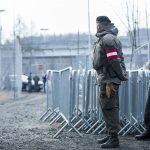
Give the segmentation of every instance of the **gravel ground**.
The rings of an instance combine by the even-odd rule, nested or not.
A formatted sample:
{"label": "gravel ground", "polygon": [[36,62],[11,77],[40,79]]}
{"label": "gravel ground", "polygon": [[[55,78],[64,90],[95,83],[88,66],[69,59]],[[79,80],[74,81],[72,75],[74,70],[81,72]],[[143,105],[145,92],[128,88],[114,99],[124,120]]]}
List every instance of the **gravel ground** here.
{"label": "gravel ground", "polygon": [[[0,150],[101,150],[100,146],[96,142],[97,138],[103,137],[105,135],[98,135],[86,134],[82,133],[84,137],[79,137],[77,133],[72,131],[68,133],[68,129],[63,130],[55,140],[52,136],[57,132],[59,127],[60,127],[60,123],[55,123],[51,125],[47,122],[38,121],[40,117],[45,110],[45,103],[46,95],[43,93],[33,93],[29,94],[24,92],[23,95],[20,99],[14,100],[10,96],[7,92],[5,97],[3,92],[3,98],[0,99]],[[121,145],[119,149],[126,150],[150,150],[150,141],[137,141],[131,136],[120,137],[120,145]],[[9,98],[6,96],[9,95]]]}

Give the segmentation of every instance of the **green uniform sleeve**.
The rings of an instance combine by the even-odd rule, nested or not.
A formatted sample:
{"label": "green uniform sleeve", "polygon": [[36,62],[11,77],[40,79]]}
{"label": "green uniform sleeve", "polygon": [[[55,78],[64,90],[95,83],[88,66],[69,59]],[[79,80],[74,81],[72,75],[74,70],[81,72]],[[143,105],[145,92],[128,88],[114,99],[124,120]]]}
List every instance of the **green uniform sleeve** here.
{"label": "green uniform sleeve", "polygon": [[105,53],[107,57],[107,62],[112,69],[116,74],[119,79],[122,80],[123,80],[126,70],[125,66],[124,61],[122,50],[122,47],[120,42],[117,38],[116,36],[110,35],[109,34],[107,35],[103,38],[103,48],[105,51]]}

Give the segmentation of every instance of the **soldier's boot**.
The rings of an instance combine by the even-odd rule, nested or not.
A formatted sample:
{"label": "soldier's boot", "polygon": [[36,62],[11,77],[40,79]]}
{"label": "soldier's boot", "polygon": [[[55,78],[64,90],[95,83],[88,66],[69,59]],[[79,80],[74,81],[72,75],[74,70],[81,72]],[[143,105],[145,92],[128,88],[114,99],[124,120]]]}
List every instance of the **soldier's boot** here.
{"label": "soldier's boot", "polygon": [[118,148],[119,147],[119,143],[118,134],[116,133],[110,133],[110,137],[105,143],[101,144],[101,148]]}
{"label": "soldier's boot", "polygon": [[100,144],[102,144],[108,141],[110,137],[110,135],[108,135],[100,139],[97,139],[97,143]]}
{"label": "soldier's boot", "polygon": [[135,136],[135,139],[140,140],[150,140],[150,131],[149,130],[145,130],[142,134],[138,135]]}

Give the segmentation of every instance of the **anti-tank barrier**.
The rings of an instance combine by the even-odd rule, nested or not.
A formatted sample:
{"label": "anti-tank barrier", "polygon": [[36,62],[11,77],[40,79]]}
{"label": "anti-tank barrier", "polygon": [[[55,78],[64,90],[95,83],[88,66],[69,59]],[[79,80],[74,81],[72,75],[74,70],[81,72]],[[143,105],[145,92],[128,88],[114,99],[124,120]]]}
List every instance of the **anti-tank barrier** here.
{"label": "anti-tank barrier", "polygon": [[[70,126],[69,130],[74,130],[81,136],[80,131],[84,131],[87,133],[103,133],[106,129],[101,110],[99,106],[98,97],[99,89],[96,83],[96,74],[94,70],[74,70],[70,67],[63,70],[55,71],[50,69],[47,74],[48,81],[47,84],[47,108],[46,112],[42,115],[41,119],[46,120],[47,118],[51,120],[50,124],[57,121],[61,118],[62,122],[61,123],[62,126],[54,136],[55,138],[65,127]],[[148,85],[149,75],[149,71],[145,70],[129,70],[128,73],[129,80],[126,82],[122,82],[119,92],[120,102],[120,124],[121,128],[118,134],[125,135],[136,131],[141,132],[144,130],[143,122],[145,105],[146,104]]]}

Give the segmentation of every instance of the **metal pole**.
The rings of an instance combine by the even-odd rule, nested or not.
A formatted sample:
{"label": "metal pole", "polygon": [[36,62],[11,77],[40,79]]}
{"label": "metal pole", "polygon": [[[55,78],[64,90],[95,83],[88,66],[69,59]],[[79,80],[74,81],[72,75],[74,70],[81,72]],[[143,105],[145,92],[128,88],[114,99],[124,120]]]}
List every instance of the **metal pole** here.
{"label": "metal pole", "polygon": [[88,40],[88,44],[89,58],[89,63],[88,67],[90,70],[91,66],[91,37],[90,24],[90,0],[88,0],[88,33],[89,31]]}
{"label": "metal pole", "polygon": [[78,57],[77,61],[78,65],[77,64],[77,69],[79,69],[79,32],[78,30],[78,34],[77,45],[77,59]]}
{"label": "metal pole", "polygon": [[42,28],[39,30],[43,31],[42,38],[43,38],[42,41],[43,39],[43,44],[47,45],[46,44],[46,33],[48,30],[48,28]]}
{"label": "metal pole", "polygon": [[0,24],[0,90],[1,88],[2,84],[1,80],[2,82],[2,54],[1,41],[1,36],[2,28]]}
{"label": "metal pole", "polygon": [[[2,89],[2,31],[1,18],[1,13],[0,15],[0,89]],[[6,10],[0,10],[0,13],[4,12]]]}
{"label": "metal pole", "polygon": [[148,50],[147,48],[148,56],[147,54],[148,58],[148,62],[150,59],[150,42],[148,42]]}

